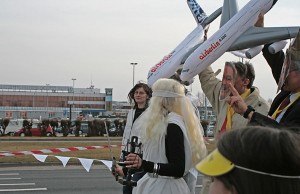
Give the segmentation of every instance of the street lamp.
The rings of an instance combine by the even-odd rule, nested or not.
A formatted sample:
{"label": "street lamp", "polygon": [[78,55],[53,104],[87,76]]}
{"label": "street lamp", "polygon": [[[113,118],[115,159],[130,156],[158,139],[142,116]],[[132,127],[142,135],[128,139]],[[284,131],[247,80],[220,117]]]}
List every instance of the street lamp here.
{"label": "street lamp", "polygon": [[135,73],[135,66],[139,63],[131,63],[129,64],[133,66],[133,88],[135,83],[134,79],[135,75],[134,77]]}
{"label": "street lamp", "polygon": [[[73,109],[74,107],[74,87],[76,79],[77,78],[72,78],[73,84],[73,92],[72,103]],[[72,118],[70,114],[70,116],[70,121]],[[71,115],[71,112],[70,113]]]}

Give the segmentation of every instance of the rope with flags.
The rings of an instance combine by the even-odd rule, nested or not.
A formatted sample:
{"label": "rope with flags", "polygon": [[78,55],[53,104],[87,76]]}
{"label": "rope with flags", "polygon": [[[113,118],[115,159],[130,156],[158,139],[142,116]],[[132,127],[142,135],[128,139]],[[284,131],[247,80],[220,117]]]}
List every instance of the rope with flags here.
{"label": "rope with flags", "polygon": [[29,151],[13,152],[1,153],[0,156],[1,157],[15,156],[26,155],[41,154],[58,153],[62,152],[77,151],[89,150],[93,149],[97,149],[110,148],[121,147],[121,145],[106,145],[102,146],[89,146],[79,147],[61,148],[53,148],[49,149],[35,150]]}
{"label": "rope with flags", "polygon": [[[24,155],[30,155],[34,156],[37,160],[41,162],[45,162],[46,158],[50,156],[51,157],[55,157],[59,160],[60,160],[65,168],[70,158],[75,158],[79,160],[81,164],[87,172],[89,172],[94,161],[99,161],[103,163],[109,170],[111,170],[112,164],[113,161],[105,160],[94,159],[82,158],[72,157],[60,156],[50,155],[50,153],[56,153],[74,151],[79,151],[96,149],[111,148],[121,147],[123,145],[105,145],[103,146],[90,146],[80,147],[60,148],[56,148],[37,150],[26,151],[16,152],[10,152],[2,153],[1,152],[0,157],[19,156]],[[46,154],[48,155],[43,155]]]}
{"label": "rope with flags", "polygon": [[94,161],[98,161],[103,163],[109,170],[111,170],[112,164],[113,161],[107,160],[92,159],[88,158],[69,157],[65,156],[46,155],[39,154],[32,154],[36,160],[37,159],[39,161],[44,163],[46,159],[46,158],[50,157],[54,157],[58,159],[62,164],[65,168],[70,159],[73,158],[78,159],[83,167],[87,172],[89,172],[91,168]]}

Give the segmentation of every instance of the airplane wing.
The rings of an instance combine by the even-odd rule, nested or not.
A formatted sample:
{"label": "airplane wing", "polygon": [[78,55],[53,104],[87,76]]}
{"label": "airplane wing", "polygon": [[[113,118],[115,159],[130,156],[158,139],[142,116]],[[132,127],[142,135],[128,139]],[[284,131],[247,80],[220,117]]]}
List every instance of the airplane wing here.
{"label": "airplane wing", "polygon": [[253,47],[260,45],[264,45],[266,44],[275,42],[288,39],[295,38],[298,32],[299,32],[300,26],[298,27],[252,27],[249,29],[243,34],[229,47],[228,51],[233,51],[245,49]]}
{"label": "airplane wing", "polygon": [[[238,51],[240,50],[252,48],[260,45],[264,45],[269,43],[273,43],[279,41],[288,39],[296,37],[297,34],[299,30],[299,27],[254,27],[254,26],[250,28],[235,41],[230,47],[227,51]],[[231,19],[238,11],[238,5],[236,0],[224,0],[222,10],[222,14],[220,23],[220,27],[221,27]]]}
{"label": "airplane wing", "polygon": [[203,27],[204,28],[218,17],[222,12],[222,7],[221,7],[215,11],[207,17],[205,19],[201,24]]}
{"label": "airplane wing", "polygon": [[202,43],[203,42],[199,43],[190,49],[183,57],[181,61],[181,64],[184,64],[186,60],[190,55],[192,53],[202,44]]}

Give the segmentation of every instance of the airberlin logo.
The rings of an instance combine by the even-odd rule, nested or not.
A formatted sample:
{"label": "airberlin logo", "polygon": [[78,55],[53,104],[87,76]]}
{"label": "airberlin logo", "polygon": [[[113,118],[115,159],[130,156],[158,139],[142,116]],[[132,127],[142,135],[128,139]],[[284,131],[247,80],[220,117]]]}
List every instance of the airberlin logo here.
{"label": "airberlin logo", "polygon": [[168,55],[163,58],[160,62],[153,67],[152,67],[150,71],[153,72],[155,72],[159,67],[173,56],[173,53],[176,51],[171,52],[169,55]]}
{"label": "airberlin logo", "polygon": [[211,44],[211,45],[208,49],[204,49],[206,50],[198,57],[202,60],[214,50],[220,45],[220,42],[218,41],[216,42]]}

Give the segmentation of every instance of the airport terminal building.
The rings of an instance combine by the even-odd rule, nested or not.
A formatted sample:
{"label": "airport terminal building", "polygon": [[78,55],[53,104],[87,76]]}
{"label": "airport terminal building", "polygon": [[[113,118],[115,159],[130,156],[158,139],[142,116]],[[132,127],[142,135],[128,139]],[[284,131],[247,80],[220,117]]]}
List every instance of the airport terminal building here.
{"label": "airport terminal building", "polygon": [[[105,88],[105,92],[101,93],[100,90],[92,86],[88,88],[74,88],[70,86],[55,86],[45,85],[41,86],[35,85],[0,85],[0,118],[20,119],[24,118],[33,119],[58,118],[64,119],[68,118],[75,119],[81,114],[88,115],[95,117],[99,116],[110,117],[110,116],[126,118],[128,111],[133,107],[127,102],[116,102],[112,101],[113,89],[111,88]],[[211,106],[206,107],[199,103],[198,109],[202,120],[216,121],[216,116]]]}
{"label": "airport terminal building", "polygon": [[0,85],[0,89],[1,93],[0,98],[0,118],[10,118],[14,119],[23,118],[35,118],[39,119],[48,118],[70,118],[75,119],[80,113],[96,116],[111,112],[113,108],[112,105],[112,88],[105,88],[105,92],[101,94],[100,89],[97,89],[92,86],[89,88],[75,88],[68,86],[52,86],[48,85],[44,86],[32,85]]}

